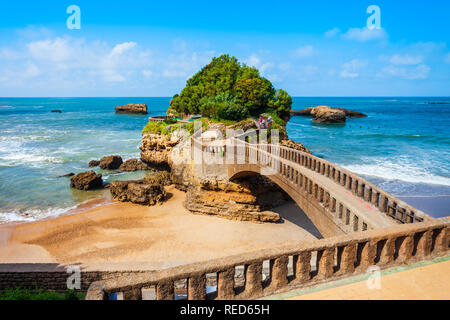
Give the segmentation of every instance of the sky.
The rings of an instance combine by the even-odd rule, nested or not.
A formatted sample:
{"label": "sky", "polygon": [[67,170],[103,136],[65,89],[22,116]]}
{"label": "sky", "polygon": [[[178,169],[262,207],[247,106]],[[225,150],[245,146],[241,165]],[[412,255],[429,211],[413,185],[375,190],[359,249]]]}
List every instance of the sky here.
{"label": "sky", "polygon": [[[172,96],[185,86],[186,80],[214,57],[226,53],[236,57],[239,61],[255,67],[278,88],[283,88],[293,96],[450,96],[450,1],[360,0],[307,0],[174,1],[114,1],[110,0],[30,1],[18,0],[3,3],[0,13],[0,97],[67,97]],[[71,4],[80,7],[80,29],[69,29],[66,22],[72,15],[66,10]],[[369,29],[366,22],[372,14],[366,11],[371,4],[380,8],[380,28]]]}

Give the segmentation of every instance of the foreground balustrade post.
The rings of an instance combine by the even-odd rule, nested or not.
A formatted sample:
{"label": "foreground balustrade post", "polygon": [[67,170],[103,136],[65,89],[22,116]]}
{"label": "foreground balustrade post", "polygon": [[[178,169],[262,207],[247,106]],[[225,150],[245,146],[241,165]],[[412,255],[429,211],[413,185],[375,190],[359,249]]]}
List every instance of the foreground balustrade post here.
{"label": "foreground balustrade post", "polygon": [[276,290],[287,285],[288,284],[288,280],[287,276],[288,272],[288,256],[281,256],[281,257],[270,260],[270,269],[271,275],[270,286],[270,290]]}
{"label": "foreground balustrade post", "polygon": [[235,295],[234,288],[234,277],[235,271],[234,267],[217,273],[218,274],[217,285],[218,299],[222,300],[226,300],[233,299]]}
{"label": "foreground balustrade post", "polygon": [[355,268],[355,263],[357,246],[356,243],[351,243],[346,245],[343,249],[340,263],[339,274],[350,274],[354,272]]}
{"label": "foreground balustrade post", "polygon": [[163,281],[158,283],[156,287],[156,299],[159,300],[173,300],[174,298],[174,285],[173,281],[169,280],[171,281]]}
{"label": "foreground balustrade post", "polygon": [[432,237],[432,230],[426,230],[419,239],[417,245],[416,254],[415,256],[420,259],[427,257],[431,253]]}
{"label": "foreground balustrade post", "polygon": [[374,265],[374,262],[376,254],[376,243],[375,243],[371,241],[367,241],[364,245],[364,246],[361,252],[361,257],[360,266],[361,272],[366,272],[367,268],[370,266]]}
{"label": "foreground balustrade post", "polygon": [[245,265],[245,282],[244,297],[248,298],[257,297],[261,296],[263,291],[262,282],[262,262]]}
{"label": "foreground balustrade post", "polygon": [[445,228],[445,226],[439,233],[437,236],[435,241],[434,252],[436,252],[436,254],[446,253],[447,252],[449,248],[449,244],[448,242],[449,238],[448,235],[450,227]]}
{"label": "foreground balustrade post", "polygon": [[200,276],[196,276],[190,277],[188,279],[188,287],[187,285],[188,300],[205,300],[206,298],[206,276],[204,275],[198,275]]}
{"label": "foreground balustrade post", "polygon": [[393,262],[394,261],[395,245],[395,239],[389,238],[388,238],[385,243],[380,256],[380,264],[383,265],[387,265]]}
{"label": "foreground balustrade post", "polygon": [[334,248],[328,248],[321,251],[319,251],[317,256],[318,258],[317,266],[318,268],[318,273],[317,275],[318,279],[325,279],[330,277],[333,275],[334,259]]}
{"label": "foreground balustrade post", "polygon": [[346,186],[345,186],[347,190],[351,190],[352,181],[352,177],[349,175],[347,175]]}
{"label": "foreground balustrade post", "polygon": [[132,289],[124,290],[123,293],[123,300],[142,300],[142,293],[141,288],[130,288]]}
{"label": "foreground balustrade post", "polygon": [[414,237],[410,235],[405,237],[399,247],[397,260],[401,263],[409,261],[411,259],[414,247]]}
{"label": "foreground balustrade post", "polygon": [[294,261],[293,266],[294,264],[295,283],[303,283],[309,281],[311,278],[311,252],[309,251],[304,251],[297,255],[299,256],[294,257]]}

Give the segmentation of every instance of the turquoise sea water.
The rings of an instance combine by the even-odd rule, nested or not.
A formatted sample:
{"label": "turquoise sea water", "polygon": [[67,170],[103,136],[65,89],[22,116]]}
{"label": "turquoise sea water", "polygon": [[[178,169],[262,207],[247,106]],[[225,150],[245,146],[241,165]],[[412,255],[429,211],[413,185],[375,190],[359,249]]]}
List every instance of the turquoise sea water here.
{"label": "turquoise sea water", "polygon": [[[70,172],[76,173],[87,170],[89,160],[112,154],[120,154],[124,159],[138,157],[142,130],[149,117],[145,115],[118,115],[114,113],[114,106],[130,103],[147,103],[150,115],[163,115],[168,106],[170,98],[0,98],[0,223],[11,221],[29,221],[59,214],[87,200],[101,196],[99,191],[85,192],[70,190],[68,178],[57,177]],[[450,102],[450,98],[294,98],[294,109],[324,104],[336,107],[342,107],[366,113],[369,117],[361,119],[349,119],[345,125],[329,126],[312,124],[309,117],[293,117],[287,127],[290,138],[303,143],[315,154],[339,164],[365,177],[397,196],[429,197],[440,196],[447,198],[450,194],[450,105],[426,104],[426,102]],[[135,178],[143,173],[115,174],[99,170],[107,180]],[[440,209],[438,216],[450,215],[450,208]],[[61,109],[62,113],[50,113],[54,109]]]}

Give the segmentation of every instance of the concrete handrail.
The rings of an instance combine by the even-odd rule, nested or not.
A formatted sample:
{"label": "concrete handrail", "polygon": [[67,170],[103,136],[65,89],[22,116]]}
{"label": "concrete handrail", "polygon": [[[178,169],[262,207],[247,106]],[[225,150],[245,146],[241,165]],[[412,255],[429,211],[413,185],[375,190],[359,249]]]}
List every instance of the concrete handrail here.
{"label": "concrete handrail", "polygon": [[[156,290],[156,299],[174,299],[174,282],[178,280],[187,280],[187,299],[203,300],[208,298],[227,299],[254,299],[271,294],[364,272],[370,266],[374,265],[385,268],[428,259],[449,254],[449,223],[435,221],[401,225],[307,242],[296,242],[279,247],[186,265],[153,272],[106,280],[92,283],[86,296],[87,300],[100,300],[108,298],[108,293],[123,292],[124,299],[142,299],[141,289],[154,286]],[[206,274],[217,273],[217,292],[210,295],[206,295]],[[235,284],[235,267],[244,265],[245,281],[243,287],[237,288]],[[270,260],[270,278],[265,282],[262,278],[262,265],[265,260]],[[293,267],[293,275],[288,275],[288,266],[291,256]],[[311,257],[315,257],[315,263],[311,263]]]}

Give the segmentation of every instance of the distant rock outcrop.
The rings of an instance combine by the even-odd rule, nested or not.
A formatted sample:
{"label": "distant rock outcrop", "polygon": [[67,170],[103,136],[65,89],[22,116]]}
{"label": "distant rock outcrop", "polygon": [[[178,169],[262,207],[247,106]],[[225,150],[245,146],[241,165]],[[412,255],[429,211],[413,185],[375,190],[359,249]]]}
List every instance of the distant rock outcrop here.
{"label": "distant rock outcrop", "polygon": [[116,107],[115,110],[116,113],[122,113],[141,114],[147,114],[147,105],[145,104],[126,104],[128,105],[120,106]]}
{"label": "distant rock outcrop", "polygon": [[314,116],[313,121],[321,123],[344,123],[347,117],[352,117],[357,118],[368,117],[365,114],[358,112],[342,108],[332,108],[328,106],[319,106],[315,107],[311,107],[301,110],[290,110],[291,115],[296,116]]}
{"label": "distant rock outcrop", "polygon": [[101,188],[103,184],[102,178],[102,174],[98,174],[93,171],[89,171],[81,173],[80,173],[76,175],[71,178],[70,187],[75,188],[79,190],[89,190]]}
{"label": "distant rock outcrop", "polygon": [[122,158],[118,155],[110,155],[112,156],[107,156],[102,158],[100,161],[99,165],[101,169],[108,170],[113,170],[117,169],[121,166],[123,162]]}
{"label": "distant rock outcrop", "polygon": [[52,113],[62,113],[62,111],[60,110],[51,110]]}

